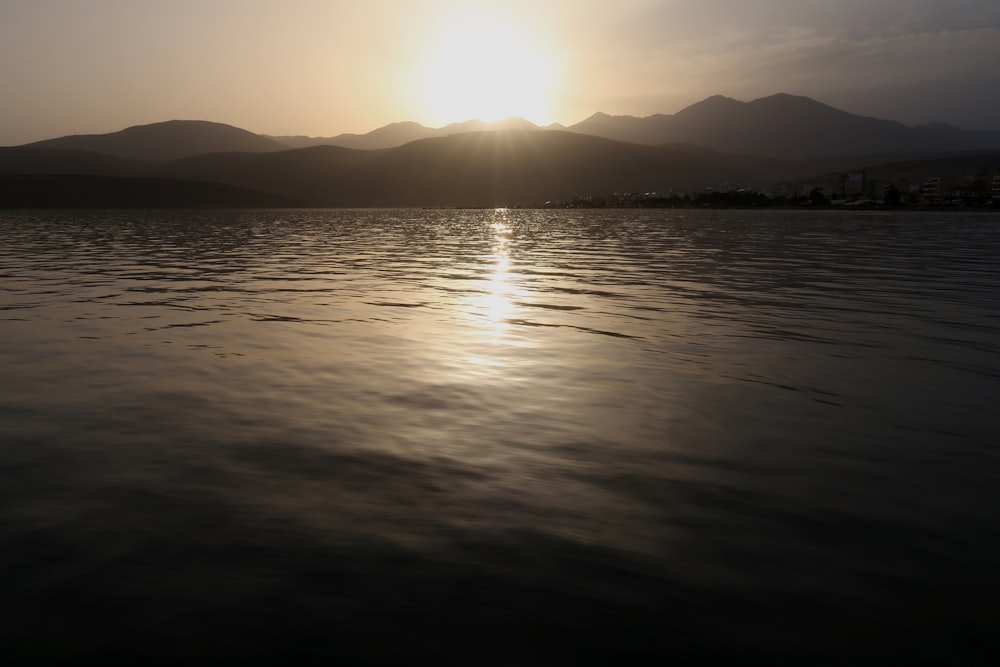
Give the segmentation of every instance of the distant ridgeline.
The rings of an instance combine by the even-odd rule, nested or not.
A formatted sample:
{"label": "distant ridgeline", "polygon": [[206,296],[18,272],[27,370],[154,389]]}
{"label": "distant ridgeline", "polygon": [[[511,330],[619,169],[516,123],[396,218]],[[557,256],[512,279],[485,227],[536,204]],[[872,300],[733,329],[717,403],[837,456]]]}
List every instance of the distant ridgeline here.
{"label": "distant ridgeline", "polygon": [[573,126],[538,127],[518,118],[491,124],[472,121],[432,130],[416,123],[396,123],[366,134],[323,138],[262,136],[221,123],[179,120],[134,127],[110,134],[68,136],[0,150],[0,207],[261,207],[284,206],[694,206],[849,205],[879,202],[890,205],[995,205],[1000,202],[1000,132],[970,131],[939,124],[916,127],[846,113],[804,97],[777,95],[749,102],[714,96],[674,114],[643,117],[595,115]]}

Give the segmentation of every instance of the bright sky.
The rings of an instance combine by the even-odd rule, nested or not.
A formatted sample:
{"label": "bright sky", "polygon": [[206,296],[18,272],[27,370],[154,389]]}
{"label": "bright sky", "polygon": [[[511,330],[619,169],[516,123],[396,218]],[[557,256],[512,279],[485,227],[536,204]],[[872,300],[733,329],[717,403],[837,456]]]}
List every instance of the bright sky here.
{"label": "bright sky", "polygon": [[1000,3],[996,0],[541,0],[281,0],[0,0],[0,146],[70,134],[108,132],[132,125],[177,118],[222,121],[260,133],[322,136],[368,131],[391,122],[413,120],[432,127],[476,117],[488,120],[516,114],[538,123],[575,123],[597,111],[619,114],[673,113],[714,93],[747,100],[779,92],[806,95],[849,111],[915,123],[938,120],[970,127],[1000,128]]}

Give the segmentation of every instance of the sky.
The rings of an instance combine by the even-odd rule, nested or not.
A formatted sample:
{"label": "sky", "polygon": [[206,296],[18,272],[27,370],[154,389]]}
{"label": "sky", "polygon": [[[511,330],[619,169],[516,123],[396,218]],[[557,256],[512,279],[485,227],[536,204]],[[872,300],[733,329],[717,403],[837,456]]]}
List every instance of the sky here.
{"label": "sky", "polygon": [[208,119],[271,135],[333,136],[345,132],[362,133],[393,122],[411,120],[433,127],[477,117],[488,121],[515,114],[538,123],[576,123],[597,111],[640,116],[674,112],[716,93],[746,101],[780,92],[805,95],[850,112],[916,124],[939,120],[968,128],[1000,129],[1000,2],[994,0],[505,0],[496,3],[461,0],[0,0],[0,145],[12,145],[69,134],[111,132],[128,126],[173,119]]}

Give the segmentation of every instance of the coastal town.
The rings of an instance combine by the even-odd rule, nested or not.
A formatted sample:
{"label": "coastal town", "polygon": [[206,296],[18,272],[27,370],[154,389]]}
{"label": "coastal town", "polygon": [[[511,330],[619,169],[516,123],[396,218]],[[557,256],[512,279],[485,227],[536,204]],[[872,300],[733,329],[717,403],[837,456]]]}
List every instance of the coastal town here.
{"label": "coastal town", "polygon": [[695,208],[807,207],[884,208],[1000,208],[1000,165],[987,163],[957,175],[941,176],[937,175],[914,179],[886,173],[881,169],[848,171],[809,181],[778,184],[768,189],[747,188],[728,183],[692,191],[666,189],[662,191],[613,193],[601,195],[576,195],[568,199],[556,199],[545,202],[543,208]]}

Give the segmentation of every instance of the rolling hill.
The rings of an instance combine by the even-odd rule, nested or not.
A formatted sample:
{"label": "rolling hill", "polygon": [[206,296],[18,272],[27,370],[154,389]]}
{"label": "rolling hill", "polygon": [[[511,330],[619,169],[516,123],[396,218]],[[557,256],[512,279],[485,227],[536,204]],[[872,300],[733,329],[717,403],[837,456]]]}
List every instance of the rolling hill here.
{"label": "rolling hill", "polygon": [[186,120],[174,120],[164,122],[130,127],[114,133],[86,135],[73,135],[31,143],[23,147],[36,148],[67,149],[90,151],[118,157],[154,161],[169,160],[192,155],[219,152],[266,152],[286,150],[287,146],[269,138],[227,124],[204,121]]}
{"label": "rolling hill", "polygon": [[368,150],[396,147],[412,141],[469,132],[484,131],[529,130],[533,131],[550,129],[561,130],[566,129],[558,124],[540,127],[522,118],[512,117],[489,123],[479,120],[470,120],[446,125],[440,128],[429,128],[413,121],[393,123],[364,134],[343,134],[332,137],[276,136],[271,138],[293,148],[297,148],[326,145]]}
{"label": "rolling hill", "polygon": [[760,173],[724,156],[700,155],[669,148],[637,145],[570,133],[513,130],[492,132],[473,132],[417,141],[383,151],[361,151],[325,146],[262,155],[222,154],[186,158],[163,165],[157,173],[163,176],[225,183],[299,199],[318,206],[468,206],[529,205],[579,194],[697,188],[724,181],[745,181],[760,178]]}

